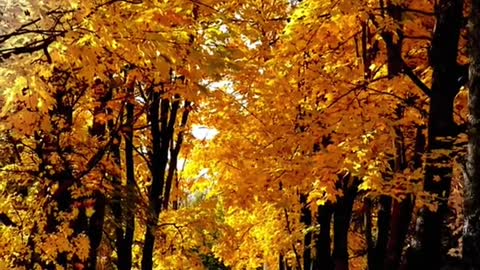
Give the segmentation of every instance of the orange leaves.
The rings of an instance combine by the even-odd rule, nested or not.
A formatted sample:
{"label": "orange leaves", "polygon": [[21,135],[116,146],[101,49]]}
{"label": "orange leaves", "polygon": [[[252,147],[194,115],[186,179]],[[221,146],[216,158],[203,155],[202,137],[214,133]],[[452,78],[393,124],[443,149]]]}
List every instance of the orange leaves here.
{"label": "orange leaves", "polygon": [[[116,1],[98,7],[96,2],[61,1],[61,5],[75,8],[74,13],[57,26],[65,32],[47,50],[52,63],[21,61],[0,71],[0,83],[4,88],[2,95],[2,143],[14,145],[8,164],[0,164],[6,184],[0,181],[0,193],[13,194],[1,209],[17,206],[17,198],[24,203],[21,218],[30,217],[43,228],[47,221],[33,210],[38,198],[47,198],[68,181],[74,182],[65,192],[75,200],[72,216],[63,213],[57,228],[38,232],[38,251],[46,261],[52,261],[60,251],[86,261],[90,243],[85,235],[72,233],[66,224],[81,213],[90,220],[97,214],[92,201],[85,198],[98,191],[122,207],[137,205],[134,260],[139,261],[145,222],[150,217],[144,203],[152,186],[152,141],[148,128],[159,124],[162,132],[175,127],[174,140],[160,141],[167,150],[166,159],[170,159],[180,132],[188,133],[173,179],[174,190],[171,202],[178,210],[164,211],[155,230],[157,245],[155,262],[158,269],[202,269],[201,255],[213,256],[235,269],[266,267],[276,269],[279,253],[294,263],[293,246],[301,252],[304,247],[300,243],[305,233],[315,233],[315,224],[305,226],[300,221],[300,194],[305,195],[309,211],[315,212],[316,206],[336,202],[344,193],[337,185],[345,172],[361,181],[359,188],[368,197],[387,195],[398,200],[415,193],[419,204],[428,204],[430,198],[418,183],[424,172],[409,165],[416,154],[414,129],[425,124],[428,113],[428,98],[403,74],[391,74],[391,56],[380,32],[392,32],[394,41],[400,41],[397,30],[402,29],[405,33],[400,54],[422,83],[429,84],[431,75],[428,65],[425,35],[431,32],[432,20],[425,16],[409,15],[401,22],[381,13],[380,1],[324,1],[304,0],[296,7],[289,1],[225,1],[215,0],[183,1]],[[176,113],[176,120],[168,123],[150,123],[153,92],[170,101],[162,109],[167,119]],[[135,183],[127,193],[126,142],[132,142]],[[457,122],[461,123],[466,115],[466,94],[457,95]],[[427,1],[403,1],[404,5],[432,12]],[[12,183],[32,187],[24,197],[10,191]],[[393,167],[400,150],[404,151],[407,169]],[[191,126],[180,126],[184,110],[190,110]],[[357,234],[351,242],[358,247],[365,245]],[[0,235],[14,235],[17,231],[0,228]],[[183,107],[186,99],[193,102],[193,109]],[[15,247],[26,249],[16,237]],[[119,224],[108,223],[105,228],[112,229]],[[16,170],[33,172],[15,175]],[[34,59],[48,57],[39,53]],[[109,259],[114,250],[107,250]],[[173,112],[176,101],[180,107]]]}

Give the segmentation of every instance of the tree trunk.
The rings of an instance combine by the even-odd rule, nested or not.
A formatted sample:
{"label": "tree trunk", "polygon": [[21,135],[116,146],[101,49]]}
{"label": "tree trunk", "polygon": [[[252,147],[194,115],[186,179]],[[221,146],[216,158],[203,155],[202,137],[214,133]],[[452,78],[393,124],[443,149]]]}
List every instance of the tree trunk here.
{"label": "tree trunk", "polygon": [[155,238],[155,232],[161,210],[164,184],[166,167],[168,160],[168,148],[170,141],[170,135],[166,132],[168,123],[169,99],[161,99],[161,94],[152,89],[152,103],[150,107],[149,115],[151,128],[152,145],[151,162],[152,183],[149,192],[149,214],[147,218],[147,226],[144,239],[144,245],[142,253],[142,270],[149,270],[153,269],[153,254]]}
{"label": "tree trunk", "polygon": [[[388,270],[393,269],[391,270],[398,269],[400,264],[402,252],[411,220],[414,203],[413,197],[407,194],[407,197],[401,201],[395,201],[393,206],[391,224],[390,238],[387,247],[387,251],[383,269]],[[417,169],[421,167],[422,163],[422,157],[425,145],[425,140],[420,127],[418,127],[416,133],[416,140],[414,150],[413,169]]]}
{"label": "tree trunk", "polygon": [[172,136],[172,140],[170,154],[170,161],[167,175],[165,185],[164,194],[163,209],[165,210],[169,208],[170,197],[172,190],[172,184],[175,179],[176,171],[177,173],[178,156],[180,152],[184,137],[184,130],[186,127],[189,115],[191,108],[191,102],[187,100],[184,105],[184,110],[182,114],[182,117],[179,130],[176,141],[173,141],[173,132],[176,116],[178,110],[179,104],[179,96],[175,96],[177,100],[173,102],[169,124],[168,132],[171,132]]}
{"label": "tree trunk", "polygon": [[[126,106],[126,130],[124,135],[125,137],[125,163],[127,183],[127,195],[122,198],[123,201],[132,201],[135,203],[128,203],[124,209],[123,214],[119,212],[120,216],[117,221],[117,253],[118,255],[117,266],[119,270],[130,270],[132,266],[132,252],[135,227],[136,196],[134,191],[135,187],[134,162],[133,155],[133,142],[134,134],[133,130],[134,126],[134,103],[133,88],[129,88],[128,98]],[[125,219],[125,229],[122,227]]]}
{"label": "tree trunk", "polygon": [[333,252],[334,270],[349,270],[348,238],[348,234],[354,201],[357,194],[358,181],[359,180],[347,174],[341,181],[341,187],[344,193],[342,197],[338,199],[335,207],[334,218],[334,247]]}
{"label": "tree trunk", "polygon": [[392,201],[390,197],[386,196],[381,196],[379,200],[379,204],[380,208],[378,212],[377,225],[377,240],[373,252],[369,257],[374,262],[369,262],[369,270],[380,270],[382,266],[383,259],[386,254],[386,249],[389,237],[390,222],[391,214],[391,205]]}
{"label": "tree trunk", "polygon": [[320,230],[316,237],[315,241],[316,253],[315,259],[313,263],[313,270],[318,269],[333,270],[333,264],[331,254],[331,240],[330,236],[331,228],[331,222],[333,211],[333,207],[328,201],[326,204],[318,207],[317,223],[320,227]]}
{"label": "tree trunk", "polygon": [[[311,268],[312,261],[311,256],[311,252],[312,234],[310,230],[308,230],[304,237],[304,241],[303,262],[303,270],[307,270]],[[312,215],[307,203],[307,195],[305,194],[301,194],[300,197],[300,204],[302,205],[300,222],[304,224],[307,229],[312,226]]]}
{"label": "tree trunk", "polygon": [[452,168],[449,155],[443,154],[451,152],[452,146],[452,137],[456,136],[456,126],[453,119],[453,101],[459,89],[457,56],[459,36],[462,25],[463,0],[439,0],[437,8],[437,21],[430,51],[430,63],[433,69],[432,85],[430,95],[430,112],[428,122],[428,142],[424,181],[424,189],[438,196],[438,210],[434,212],[427,209],[423,209],[420,219],[418,234],[419,248],[418,260],[409,265],[409,269],[439,269],[444,257],[441,240],[444,227],[444,218],[447,213],[448,207],[447,203],[450,192]]}
{"label": "tree trunk", "polygon": [[470,56],[469,79],[469,103],[470,121],[469,138],[467,160],[464,176],[465,180],[464,195],[464,219],[463,250],[463,260],[465,265],[465,269],[480,269],[480,172],[480,0],[472,0],[472,9],[469,21],[469,50]]}
{"label": "tree trunk", "polygon": [[147,219],[147,227],[144,240],[144,244],[142,258],[142,270],[151,270],[153,267],[153,254],[155,238],[155,231],[161,211],[167,209],[168,210],[172,183],[176,171],[178,155],[183,141],[183,130],[186,126],[191,108],[191,101],[185,101],[180,127],[176,140],[174,140],[175,126],[179,106],[180,98],[177,94],[171,101],[168,97],[162,98],[160,93],[154,91],[152,103],[149,114],[149,120],[151,125],[152,147],[150,168],[152,176],[152,183],[149,193],[149,201],[150,213]]}

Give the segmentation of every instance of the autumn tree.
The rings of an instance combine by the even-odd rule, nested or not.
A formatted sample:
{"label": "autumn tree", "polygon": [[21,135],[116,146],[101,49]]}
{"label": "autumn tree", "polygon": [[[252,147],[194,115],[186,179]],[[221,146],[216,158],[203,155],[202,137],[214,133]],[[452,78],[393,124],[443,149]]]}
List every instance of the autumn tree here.
{"label": "autumn tree", "polygon": [[[115,267],[119,269],[203,269],[209,265],[235,269],[396,269],[439,268],[446,262],[448,245],[441,241],[450,229],[445,226],[455,208],[448,204],[452,186],[459,178],[453,159],[455,141],[465,118],[465,95],[459,92],[466,76],[463,30],[464,1],[340,1],[196,1],[71,1],[7,3],[0,35],[2,102],[0,138],[2,150],[0,184],[2,200],[0,211],[1,254],[6,268],[22,267],[32,269]],[[467,194],[466,213],[475,212],[474,204],[475,193]],[[218,134],[214,136],[195,136],[195,126]],[[474,168],[467,166],[468,183],[475,183]],[[476,96],[473,77],[470,96]]]}

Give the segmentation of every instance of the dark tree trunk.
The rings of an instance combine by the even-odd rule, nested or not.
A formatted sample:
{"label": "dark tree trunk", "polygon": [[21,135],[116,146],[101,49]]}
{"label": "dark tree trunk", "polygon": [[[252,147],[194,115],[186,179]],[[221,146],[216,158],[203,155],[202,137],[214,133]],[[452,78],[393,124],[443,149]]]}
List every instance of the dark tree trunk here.
{"label": "dark tree trunk", "polygon": [[124,243],[123,245],[124,238],[123,219],[123,215],[121,189],[121,182],[119,178],[114,178],[113,181],[114,184],[117,188],[113,195],[110,203],[114,221],[115,223],[115,246],[119,260],[118,258],[117,263],[117,268],[122,269],[121,262],[121,258],[125,258],[124,249]]}
{"label": "dark tree trunk", "polygon": [[134,131],[134,99],[133,88],[130,94],[130,99],[126,105],[127,117],[127,130],[125,135],[126,139],[125,146],[125,156],[126,172],[127,182],[128,200],[135,202],[129,205],[127,210],[125,234],[124,240],[125,252],[124,250],[125,259],[122,260],[124,264],[123,269],[128,270],[132,268],[132,252],[134,236],[135,226],[136,198],[134,190],[136,185],[134,167],[133,149]]}
{"label": "dark tree trunk", "polygon": [[387,196],[381,196],[379,200],[379,206],[380,208],[378,212],[377,225],[378,234],[377,235],[377,240],[375,248],[374,257],[374,269],[370,269],[373,270],[378,269],[378,270],[382,269],[383,260],[386,255],[386,250],[389,238],[390,221],[391,217],[391,211],[392,199]]}
{"label": "dark tree trunk", "polygon": [[456,136],[456,126],[453,119],[453,100],[459,89],[457,57],[459,36],[462,25],[463,0],[439,0],[437,8],[437,21],[430,51],[430,63],[433,69],[432,85],[430,95],[430,110],[428,122],[428,143],[424,182],[424,189],[438,196],[438,209],[435,213],[425,208],[421,213],[418,234],[419,246],[417,259],[409,264],[409,269],[439,269],[444,257],[441,240],[444,227],[444,219],[448,209],[447,203],[450,192],[452,168],[450,157],[444,154],[438,154],[442,151],[450,152],[452,148],[452,137]]}
{"label": "dark tree trunk", "polygon": [[168,123],[166,132],[172,135],[171,142],[169,142],[170,148],[170,159],[165,185],[163,197],[163,210],[168,209],[170,198],[170,193],[175,171],[176,171],[177,161],[178,152],[175,151],[176,147],[173,141],[173,132],[176,122],[177,114],[180,104],[180,97],[176,94],[175,99],[172,103],[170,118]]}
{"label": "dark tree trunk", "polygon": [[357,194],[358,181],[359,180],[347,174],[341,181],[341,188],[344,193],[342,197],[338,199],[335,207],[334,218],[334,247],[333,252],[334,270],[349,270],[348,238],[348,234],[354,201]]}
{"label": "dark tree trunk", "polygon": [[149,213],[147,219],[147,226],[144,239],[144,245],[142,253],[142,270],[149,270],[153,269],[153,254],[155,238],[155,230],[158,222],[158,218],[161,210],[164,184],[166,167],[168,160],[168,147],[172,136],[166,132],[168,124],[168,114],[170,103],[168,99],[161,99],[161,93],[152,89],[152,103],[150,107],[149,115],[151,128],[152,145],[151,164],[152,183],[149,192]]}
{"label": "dark tree trunk", "polygon": [[[172,184],[175,179],[175,175],[177,170],[178,156],[180,152],[184,137],[184,130],[186,127],[189,115],[191,108],[191,102],[187,100],[184,105],[184,110],[182,114],[182,117],[179,130],[176,141],[173,141],[173,134],[172,136],[172,140],[170,154],[170,161],[167,175],[165,185],[163,207],[164,210],[168,209],[169,205],[172,188]],[[176,116],[178,110],[179,104],[179,96],[175,96],[177,100],[173,102],[168,131],[169,132],[173,133]]]}
{"label": "dark tree trunk", "polygon": [[[371,216],[372,212],[371,207],[371,202],[367,200],[366,232],[367,242],[367,257],[369,270],[383,270],[385,257],[387,256],[387,249],[391,237],[397,237],[392,234],[391,227],[398,224],[393,224],[392,217],[392,200],[391,196],[381,195],[378,202],[379,208],[377,222],[377,235],[375,243],[373,240],[372,231]],[[388,78],[393,78],[401,73],[403,66],[403,60],[401,55],[403,38],[403,32],[401,26],[395,33],[388,31],[381,32],[382,37],[386,45],[387,55]],[[404,169],[405,161],[405,149],[401,127],[395,127],[395,132],[396,136],[395,141],[396,153],[394,159],[390,162],[394,173]],[[380,5],[383,17],[387,14],[401,25],[402,15],[402,9],[391,1],[387,0],[386,4],[381,0]],[[400,104],[397,111],[397,120],[403,119],[404,104]],[[389,181],[393,172],[385,172],[385,181]],[[399,37],[397,41],[394,37],[395,34]]]}
{"label": "dark tree trunk", "polygon": [[[384,270],[397,269],[399,268],[402,253],[412,216],[414,201],[413,197],[407,194],[407,197],[401,201],[395,201],[393,206],[391,224],[390,238],[387,247],[387,251],[384,263]],[[422,129],[418,126],[416,133],[416,140],[414,150],[413,169],[417,169],[421,167],[422,163],[422,157],[425,146],[425,139],[422,133]]]}
{"label": "dark tree trunk", "polygon": [[171,101],[168,97],[162,98],[160,93],[154,91],[152,95],[153,97],[149,113],[149,120],[151,125],[152,147],[150,168],[152,176],[152,183],[149,193],[149,201],[150,213],[147,219],[147,227],[144,240],[144,244],[142,258],[142,270],[151,270],[153,267],[153,254],[155,238],[155,231],[161,211],[168,209],[172,184],[176,171],[178,157],[183,141],[183,130],[186,126],[191,108],[191,101],[185,101],[182,117],[179,130],[175,141],[175,125],[180,102],[180,96],[176,95]]}
{"label": "dark tree trunk", "polygon": [[[117,207],[120,207],[120,201],[130,201],[135,203],[127,203],[125,208],[120,208],[114,212],[117,222],[116,234],[117,238],[116,246],[118,255],[117,266],[119,270],[130,270],[132,266],[132,253],[135,224],[136,196],[134,191],[135,183],[133,151],[133,142],[134,134],[133,130],[134,126],[134,106],[133,88],[129,88],[128,98],[126,106],[126,130],[124,134],[125,140],[125,163],[127,183],[127,196],[118,196]],[[125,229],[123,229],[123,225],[125,222]],[[123,214],[122,211],[118,212],[119,210],[123,210]]]}
{"label": "dark tree trunk", "polygon": [[387,246],[387,250],[385,257],[379,258],[384,260],[384,265],[383,269],[397,269],[400,263],[400,260],[406,237],[411,219],[413,208],[413,199],[409,196],[401,201],[395,201],[393,207],[392,214],[391,235]]}
{"label": "dark tree trunk", "polygon": [[467,161],[464,174],[465,181],[464,194],[464,217],[463,252],[463,260],[465,265],[465,269],[480,269],[480,1],[476,0],[472,0],[472,9],[469,21],[469,51],[470,57],[469,80],[469,101],[470,123]]}
{"label": "dark tree trunk", "polygon": [[331,223],[333,211],[333,207],[328,201],[326,204],[318,207],[317,223],[320,227],[320,231],[316,235],[315,243],[316,251],[316,255],[315,259],[313,263],[313,270],[318,269],[333,270],[333,264],[331,254],[331,239],[330,235],[331,229]]}

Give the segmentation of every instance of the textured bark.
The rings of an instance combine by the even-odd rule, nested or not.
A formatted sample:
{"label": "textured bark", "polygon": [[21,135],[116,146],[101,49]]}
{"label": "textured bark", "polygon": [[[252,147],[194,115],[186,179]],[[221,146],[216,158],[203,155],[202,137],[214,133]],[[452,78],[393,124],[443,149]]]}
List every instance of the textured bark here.
{"label": "textured bark", "polygon": [[469,138],[467,160],[464,176],[465,180],[464,200],[464,216],[463,253],[463,260],[465,265],[465,269],[480,269],[480,172],[480,0],[472,0],[472,10],[469,23],[469,49],[470,57],[469,80],[469,103],[470,121]]}
{"label": "textured bark", "polygon": [[[430,95],[430,110],[428,122],[428,142],[424,181],[424,189],[438,196],[438,209],[435,213],[427,209],[423,209],[419,221],[417,233],[419,242],[417,259],[409,263],[409,269],[439,269],[444,257],[441,240],[443,231],[445,227],[443,223],[448,209],[447,203],[450,192],[452,168],[450,156],[443,154],[439,156],[440,151],[450,152],[452,148],[452,137],[456,136],[456,126],[453,119],[453,101],[459,89],[457,57],[459,36],[462,25],[463,0],[439,0],[437,8],[437,21],[430,51],[430,63],[433,69],[432,85]],[[440,179],[438,182],[434,178]]]}

